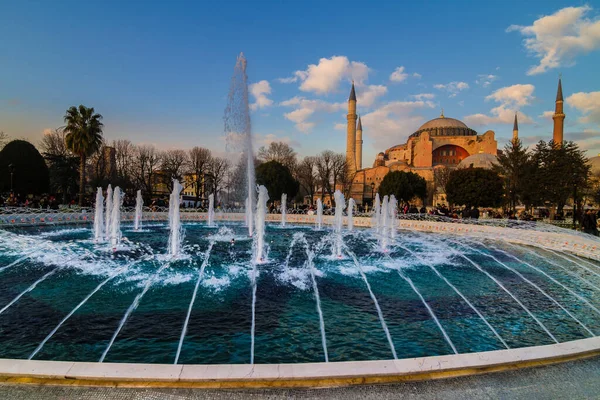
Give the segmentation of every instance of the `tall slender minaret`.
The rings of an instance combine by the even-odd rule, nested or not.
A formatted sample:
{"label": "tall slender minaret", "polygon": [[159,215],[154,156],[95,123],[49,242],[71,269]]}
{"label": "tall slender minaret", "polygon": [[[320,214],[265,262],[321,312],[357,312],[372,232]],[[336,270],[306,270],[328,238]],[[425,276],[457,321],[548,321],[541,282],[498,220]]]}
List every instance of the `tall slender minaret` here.
{"label": "tall slender minaret", "polygon": [[513,130],[513,135],[512,139],[513,143],[517,141],[518,139],[518,126],[517,113],[515,113],[514,123]]}
{"label": "tall slender minaret", "polygon": [[362,147],[363,143],[362,136],[362,125],[360,115],[358,118],[358,124],[356,128],[356,145],[355,149],[356,153],[356,169],[361,171],[362,167]]}
{"label": "tall slender minaret", "polygon": [[554,123],[553,136],[553,141],[556,146],[561,146],[563,141],[563,135],[564,123],[565,115],[563,111],[563,98],[561,78],[559,77],[558,87],[555,106],[555,112],[553,116]]}
{"label": "tall slender minaret", "polygon": [[348,103],[347,126],[347,142],[346,159],[348,167],[348,172],[352,177],[356,171],[356,122],[357,118],[356,111],[356,97],[354,83],[353,81]]}

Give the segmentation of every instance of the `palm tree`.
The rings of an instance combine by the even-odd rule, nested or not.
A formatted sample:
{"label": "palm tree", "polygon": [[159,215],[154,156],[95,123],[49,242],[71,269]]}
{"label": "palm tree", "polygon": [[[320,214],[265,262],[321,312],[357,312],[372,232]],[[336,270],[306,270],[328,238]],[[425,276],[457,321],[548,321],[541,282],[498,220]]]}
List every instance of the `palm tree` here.
{"label": "palm tree", "polygon": [[90,108],[80,105],[79,108],[73,106],[68,109],[64,117],[66,125],[64,129],[65,134],[65,143],[68,149],[80,157],[80,182],[79,205],[83,206],[83,198],[85,190],[85,169],[86,159],[98,151],[102,144],[102,133],[103,125],[101,121],[102,115],[95,113],[94,107]]}

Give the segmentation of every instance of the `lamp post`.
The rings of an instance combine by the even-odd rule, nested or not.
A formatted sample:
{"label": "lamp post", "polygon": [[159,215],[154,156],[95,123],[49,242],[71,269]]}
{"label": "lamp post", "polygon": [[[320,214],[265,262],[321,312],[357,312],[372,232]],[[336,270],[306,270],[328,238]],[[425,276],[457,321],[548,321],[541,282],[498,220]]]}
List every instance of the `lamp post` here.
{"label": "lamp post", "polygon": [[13,192],[13,177],[15,169],[14,163],[13,165],[12,163],[8,165],[8,167],[10,174],[10,188],[12,194]]}
{"label": "lamp post", "polygon": [[371,200],[371,207],[375,206],[374,205],[374,190],[375,184],[373,181],[371,184],[372,193]]}
{"label": "lamp post", "polygon": [[573,173],[573,229],[576,230],[577,228],[577,217],[576,213],[577,205],[577,181],[576,183],[577,175]]}

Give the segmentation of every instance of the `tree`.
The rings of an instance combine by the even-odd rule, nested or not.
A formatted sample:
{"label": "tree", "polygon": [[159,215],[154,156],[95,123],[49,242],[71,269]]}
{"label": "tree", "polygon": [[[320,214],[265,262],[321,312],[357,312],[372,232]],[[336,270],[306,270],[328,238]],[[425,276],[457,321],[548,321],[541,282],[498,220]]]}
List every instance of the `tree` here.
{"label": "tree", "polygon": [[146,146],[138,146],[135,151],[135,156],[133,159],[132,172],[136,185],[141,189],[145,196],[145,200],[146,204],[149,204],[153,196],[153,186],[156,172],[160,164],[160,158],[158,153],[154,147],[150,145]]}
{"label": "tree", "polygon": [[66,134],[65,141],[67,148],[75,154],[80,157],[80,175],[79,184],[80,188],[79,199],[79,205],[82,207],[85,190],[85,173],[86,159],[99,150],[102,144],[102,135],[103,125],[101,121],[102,115],[95,113],[94,107],[90,108],[80,105],[79,108],[73,106],[68,109],[64,117],[66,125],[64,129]]}
{"label": "tree", "polygon": [[378,192],[383,196],[393,194],[399,202],[409,203],[413,199],[417,197],[423,200],[427,194],[427,187],[425,179],[414,173],[402,171],[394,171],[386,174],[381,182]]}
{"label": "tree", "polygon": [[5,132],[1,131],[0,132],[0,150],[2,150],[8,141],[8,136]]}
{"label": "tree", "polygon": [[458,169],[451,172],[447,186],[447,198],[449,203],[456,205],[465,205],[475,207],[497,207],[502,204],[504,188],[502,179],[496,171],[480,168],[468,168],[466,169]]}
{"label": "tree", "polygon": [[293,173],[295,169],[297,161],[296,160],[296,152],[287,144],[283,142],[271,142],[268,147],[265,148],[264,146],[260,147],[258,151],[258,159],[262,162],[276,161],[285,166]]}
{"label": "tree", "polygon": [[287,167],[276,161],[269,161],[258,166],[256,170],[256,183],[263,185],[267,188],[270,200],[275,200],[280,199],[282,194],[286,193],[289,198],[293,198],[296,194],[298,192],[299,184],[293,177],[290,171]]}
{"label": "tree", "polygon": [[65,144],[65,131],[61,127],[45,134],[41,141],[40,146],[43,155],[49,168],[50,190],[56,193],[62,194],[62,203],[66,204],[71,194],[77,192],[78,167],[79,161],[77,157],[70,153]]}
{"label": "tree", "polygon": [[116,176],[116,184],[122,188],[134,189],[132,170],[136,149],[132,142],[128,140],[114,140],[112,146],[115,150]]}
{"label": "tree", "polygon": [[166,184],[169,192],[172,192],[173,188],[173,180],[177,180],[181,183],[184,172],[184,168],[187,164],[188,160],[186,152],[182,150],[167,150],[162,153],[161,158],[161,170],[165,173],[167,181]]}
{"label": "tree", "polygon": [[187,172],[193,176],[193,185],[195,188],[195,207],[199,205],[200,196],[202,191],[201,189],[204,182],[205,174],[208,170],[212,157],[210,150],[199,147],[195,147],[189,150]]}
{"label": "tree", "polygon": [[539,186],[539,190],[544,201],[547,201],[557,206],[557,212],[562,213],[564,206],[569,198],[573,198],[575,203],[581,200],[582,191],[587,185],[590,172],[590,167],[587,163],[587,159],[583,151],[579,150],[578,146],[572,142],[565,142],[560,146],[555,146],[552,141],[548,142],[541,141],[537,144],[533,153],[532,160],[539,172],[535,177],[535,183]]}
{"label": "tree", "polygon": [[498,155],[498,163],[491,168],[502,177],[504,184],[505,195],[509,202],[509,208],[514,209],[519,201],[529,208],[530,205],[538,203],[538,191],[535,187],[537,180],[534,178],[537,172],[537,168],[533,162],[530,153],[522,145],[521,141],[517,139],[507,144],[502,153]]}
{"label": "tree", "polygon": [[317,166],[317,157],[305,157],[298,165],[296,172],[300,187],[310,198],[310,204],[313,205],[313,199],[316,188],[318,183]]}
{"label": "tree", "polygon": [[209,164],[209,171],[208,173],[210,180],[212,188],[212,192],[216,196],[219,192],[222,187],[227,175],[230,165],[229,160],[225,158],[217,157],[211,157]]}
{"label": "tree", "polygon": [[38,194],[47,193],[49,186],[49,171],[44,159],[35,146],[28,142],[23,140],[13,140],[6,145],[0,152],[0,191],[6,191],[11,189],[11,169],[12,171],[12,181],[14,192],[21,194]]}

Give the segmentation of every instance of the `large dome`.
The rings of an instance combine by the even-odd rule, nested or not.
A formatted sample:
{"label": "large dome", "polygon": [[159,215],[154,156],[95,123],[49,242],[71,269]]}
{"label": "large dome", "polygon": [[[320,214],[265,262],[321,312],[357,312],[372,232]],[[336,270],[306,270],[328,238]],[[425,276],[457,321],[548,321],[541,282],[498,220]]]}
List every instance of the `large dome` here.
{"label": "large dome", "polygon": [[438,118],[432,119],[424,124],[409,137],[418,137],[421,133],[426,132],[431,136],[472,136],[477,135],[476,131],[469,128],[466,124],[459,120],[452,118],[447,118],[443,114]]}
{"label": "large dome", "polygon": [[450,127],[459,128],[466,128],[468,129],[467,125],[460,121],[456,119],[443,117],[439,117],[431,120],[422,125],[418,130],[426,130],[434,128],[452,128]]}

